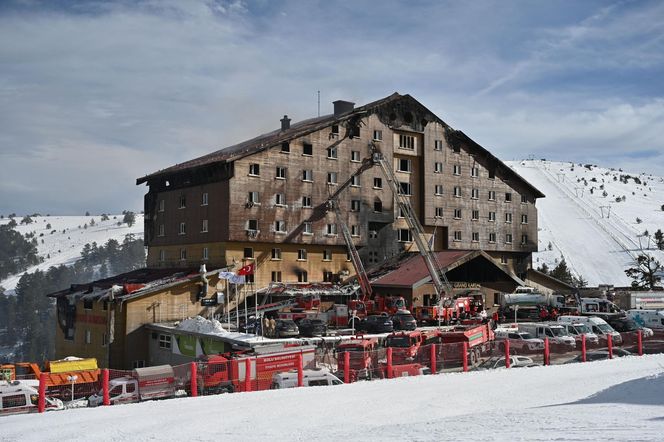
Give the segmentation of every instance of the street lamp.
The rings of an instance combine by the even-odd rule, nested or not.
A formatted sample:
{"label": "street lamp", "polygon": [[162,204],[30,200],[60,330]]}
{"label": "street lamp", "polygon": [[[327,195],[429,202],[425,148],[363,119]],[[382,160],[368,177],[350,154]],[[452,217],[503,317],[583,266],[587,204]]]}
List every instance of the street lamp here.
{"label": "street lamp", "polygon": [[75,383],[78,378],[78,376],[76,375],[71,375],[67,377],[68,380],[71,384],[71,401],[74,401],[74,387]]}

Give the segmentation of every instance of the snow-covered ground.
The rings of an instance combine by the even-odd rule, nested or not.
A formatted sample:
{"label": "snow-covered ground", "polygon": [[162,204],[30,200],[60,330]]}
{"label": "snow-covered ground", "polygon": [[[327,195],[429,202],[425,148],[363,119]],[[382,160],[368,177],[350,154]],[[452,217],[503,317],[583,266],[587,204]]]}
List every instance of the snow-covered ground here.
{"label": "snow-covered ground", "polygon": [[358,383],[332,387],[318,387],[190,398],[90,409],[76,409],[37,415],[8,416],[0,419],[0,441],[28,440],[93,440],[109,441],[142,440],[294,440],[395,440],[456,440],[619,440],[660,441],[664,432],[664,354],[569,365],[447,374]]}
{"label": "snow-covered ground", "polygon": [[[36,266],[29,267],[26,271],[30,273],[36,270],[46,270],[52,266],[57,266],[62,264],[71,265],[80,258],[80,254],[85,244],[95,242],[99,246],[103,245],[110,239],[114,239],[121,243],[127,234],[133,234],[138,238],[143,238],[143,214],[136,214],[135,224],[130,228],[126,223],[119,226],[116,224],[123,219],[123,214],[109,216],[109,220],[101,222],[101,216],[41,216],[33,217],[33,223],[25,225],[20,225],[21,216],[14,218],[19,225],[14,229],[23,235],[34,231],[37,242],[38,254],[44,258],[44,262]],[[22,273],[0,280],[0,285],[10,292],[14,290]],[[9,223],[9,218],[0,220],[0,225]],[[94,219],[95,225],[90,227],[91,219]],[[49,223],[51,225],[50,229],[46,227]],[[87,228],[83,228],[85,224],[89,224]]]}
{"label": "snow-covered ground", "polygon": [[[655,256],[660,262],[664,262],[664,252],[656,250],[653,235],[658,228],[664,230],[664,212],[660,209],[664,202],[664,178],[643,174],[624,172],[592,166],[588,168],[578,164],[535,160],[506,163],[547,196],[537,201],[539,234],[539,251],[533,256],[533,265],[538,268],[544,262],[551,268],[555,267],[563,255],[573,274],[583,276],[592,287],[601,284],[613,284],[619,286],[630,286],[631,280],[624,273],[625,269],[634,265],[636,256],[643,251]],[[641,184],[630,178],[626,184],[620,180],[621,174],[637,177]],[[647,229],[650,237],[642,236]]]}

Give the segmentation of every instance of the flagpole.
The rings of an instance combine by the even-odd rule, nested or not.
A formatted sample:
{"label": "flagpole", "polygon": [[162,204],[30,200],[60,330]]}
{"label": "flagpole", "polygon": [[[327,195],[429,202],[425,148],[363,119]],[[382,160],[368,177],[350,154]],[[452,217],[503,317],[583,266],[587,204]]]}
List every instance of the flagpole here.
{"label": "flagpole", "polygon": [[244,310],[245,324],[247,324],[248,320],[247,314],[248,316],[248,311],[246,295],[246,285],[243,285],[242,291],[244,292]]}
{"label": "flagpole", "polygon": [[236,329],[239,333],[239,302],[237,296],[237,284],[233,284],[234,288],[235,296],[234,296],[236,303]]}
{"label": "flagpole", "polygon": [[231,322],[230,319],[230,283],[228,279],[226,279],[226,304],[227,322],[229,330],[230,331]]}

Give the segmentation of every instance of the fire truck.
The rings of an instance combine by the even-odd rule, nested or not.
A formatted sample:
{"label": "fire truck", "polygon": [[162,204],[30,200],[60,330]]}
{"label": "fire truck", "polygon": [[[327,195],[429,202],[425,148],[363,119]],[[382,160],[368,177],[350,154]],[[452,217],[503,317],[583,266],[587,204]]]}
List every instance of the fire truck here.
{"label": "fire truck", "polygon": [[342,377],[345,369],[345,353],[349,353],[349,360],[350,380],[352,382],[361,379],[370,379],[376,376],[379,369],[378,360],[378,340],[375,338],[358,338],[342,342],[336,348],[337,367]]}
{"label": "fire truck", "polygon": [[404,364],[409,363],[415,360],[418,354],[423,341],[423,334],[419,331],[395,332],[387,336],[384,343],[385,347],[389,347],[392,348],[392,358],[393,364]]}
{"label": "fire truck", "polygon": [[[299,347],[285,347],[281,349],[269,348],[263,349],[257,348],[253,354],[245,353],[231,353],[206,356],[199,360],[198,369],[199,380],[198,384],[203,394],[209,394],[230,393],[238,391],[246,391],[246,381],[249,376],[252,391],[270,389],[274,373],[287,372],[298,368],[300,354],[302,357],[303,368],[312,368],[315,364],[315,346],[301,346]],[[246,362],[248,358],[250,366],[249,374],[246,370]]]}

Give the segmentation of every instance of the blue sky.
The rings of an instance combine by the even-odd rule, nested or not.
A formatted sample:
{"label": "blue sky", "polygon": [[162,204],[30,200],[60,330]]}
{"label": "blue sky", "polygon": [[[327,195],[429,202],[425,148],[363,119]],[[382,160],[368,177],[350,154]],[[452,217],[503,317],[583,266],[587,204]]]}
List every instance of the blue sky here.
{"label": "blue sky", "polygon": [[531,157],[588,163],[664,176],[664,2],[649,1],[402,1],[92,1],[74,2],[0,1],[0,212],[74,214],[141,210],[145,187],[134,186],[137,177],[277,128],[284,113],[296,121],[317,115],[316,91],[321,90],[321,113],[330,113],[333,100],[344,99],[361,104],[398,92],[411,94],[453,127],[463,131],[505,161]]}

